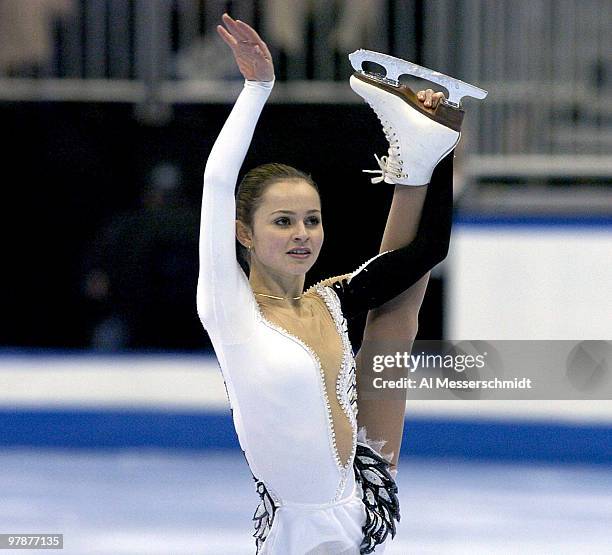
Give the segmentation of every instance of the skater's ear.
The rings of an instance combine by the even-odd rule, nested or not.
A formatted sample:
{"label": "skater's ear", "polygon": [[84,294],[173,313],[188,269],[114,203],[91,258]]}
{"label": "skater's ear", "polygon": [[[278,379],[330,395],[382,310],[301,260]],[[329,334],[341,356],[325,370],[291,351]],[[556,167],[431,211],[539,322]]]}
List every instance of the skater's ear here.
{"label": "skater's ear", "polygon": [[251,245],[252,241],[252,232],[250,228],[245,223],[240,220],[235,220],[236,224],[236,237],[241,244],[247,249]]}

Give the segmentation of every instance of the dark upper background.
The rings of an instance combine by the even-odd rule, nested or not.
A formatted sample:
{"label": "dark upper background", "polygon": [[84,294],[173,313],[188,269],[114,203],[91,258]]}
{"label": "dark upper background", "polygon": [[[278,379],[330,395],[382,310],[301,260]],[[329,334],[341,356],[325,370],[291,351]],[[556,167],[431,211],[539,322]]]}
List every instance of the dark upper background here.
{"label": "dark upper background", "polygon": [[[176,105],[172,121],[165,125],[147,125],[136,118],[131,104],[23,103],[0,103],[4,159],[2,164],[6,215],[4,281],[1,294],[3,313],[0,341],[1,346],[59,348],[119,348],[201,350],[211,347],[196,315],[197,241],[202,177],[207,155],[232,106],[228,105]],[[349,272],[378,251],[394,186],[384,184],[372,185],[361,169],[375,169],[374,153],[383,154],[387,147],[378,120],[366,105],[298,105],[268,104],[264,110],[243,169],[272,160],[287,163],[311,173],[321,188],[325,242],[320,258],[307,277],[306,286],[323,277]],[[145,208],[142,201],[155,166],[170,163],[180,170],[183,197],[162,207]],[[441,338],[441,283],[433,279],[420,315],[420,338]],[[86,276],[99,264],[110,266],[111,292],[105,300],[89,293]],[[117,342],[117,328],[110,325],[116,312],[127,316],[130,335]],[[361,322],[351,330],[354,342],[358,344]]]}

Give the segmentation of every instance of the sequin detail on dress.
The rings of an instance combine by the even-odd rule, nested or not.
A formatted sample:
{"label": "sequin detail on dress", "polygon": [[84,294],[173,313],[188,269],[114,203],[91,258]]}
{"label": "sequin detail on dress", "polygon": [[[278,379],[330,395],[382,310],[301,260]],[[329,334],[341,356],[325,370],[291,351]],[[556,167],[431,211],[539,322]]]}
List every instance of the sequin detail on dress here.
{"label": "sequin detail on dress", "polygon": [[336,381],[336,396],[352,427],[352,448],[350,458],[346,465],[336,496],[336,501],[344,490],[348,477],[348,468],[356,453],[357,437],[357,404],[355,374],[355,362],[349,338],[346,320],[343,315],[339,298],[333,290],[329,287],[315,286],[315,289],[323,299],[333,319],[343,344],[343,354],[342,365]]}
{"label": "sequin detail on dress", "polygon": [[346,319],[343,314],[340,301],[336,293],[331,286],[324,287],[317,284],[314,288],[324,300],[333,318],[343,342],[344,354],[341,371],[338,375],[336,386],[337,395],[349,419],[353,420],[350,411],[355,419],[358,413],[357,404],[356,369],[356,365],[352,348],[348,334],[348,327]]}
{"label": "sequin detail on dress", "polygon": [[257,480],[256,485],[257,491],[261,499],[261,501],[255,511],[253,518],[255,525],[255,532],[252,536],[256,538],[256,554],[259,554],[272,527],[276,509],[275,503],[263,482]]}
{"label": "sequin detail on dress", "polygon": [[366,514],[366,522],[362,528],[364,534],[364,538],[360,547],[360,554],[368,554],[374,552],[375,546],[384,542],[390,532],[394,538],[396,531],[394,520],[400,521],[400,511],[398,499],[396,495],[398,491],[397,485],[388,471],[389,463],[371,447],[365,443],[358,442],[354,463],[355,480],[361,485]]}

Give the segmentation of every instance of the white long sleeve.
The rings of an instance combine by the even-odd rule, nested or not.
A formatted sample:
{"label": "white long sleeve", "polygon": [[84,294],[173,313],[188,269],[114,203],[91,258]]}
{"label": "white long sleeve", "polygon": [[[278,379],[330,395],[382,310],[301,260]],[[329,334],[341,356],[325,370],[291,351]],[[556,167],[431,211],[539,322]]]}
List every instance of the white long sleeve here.
{"label": "white long sleeve", "polygon": [[275,82],[245,81],[244,87],[218,137],[211,151],[205,167],[199,243],[200,266],[197,293],[197,308],[200,319],[212,339],[225,343],[238,343],[247,339],[255,322],[255,312],[254,299],[247,279],[236,258],[235,230],[236,208],[234,193],[239,172],[251,142],[257,121]]}

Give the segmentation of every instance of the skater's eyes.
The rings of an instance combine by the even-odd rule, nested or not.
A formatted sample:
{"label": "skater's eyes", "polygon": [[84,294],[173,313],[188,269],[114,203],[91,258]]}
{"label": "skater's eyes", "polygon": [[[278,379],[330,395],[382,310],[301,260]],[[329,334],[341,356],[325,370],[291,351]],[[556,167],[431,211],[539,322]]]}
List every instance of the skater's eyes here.
{"label": "skater's eyes", "polygon": [[[282,217],[277,219],[276,219],[274,223],[281,226],[285,226],[290,224],[291,222],[289,218],[287,217]],[[320,219],[316,216],[313,216],[306,219],[306,224],[309,225],[317,225],[320,223]]]}

